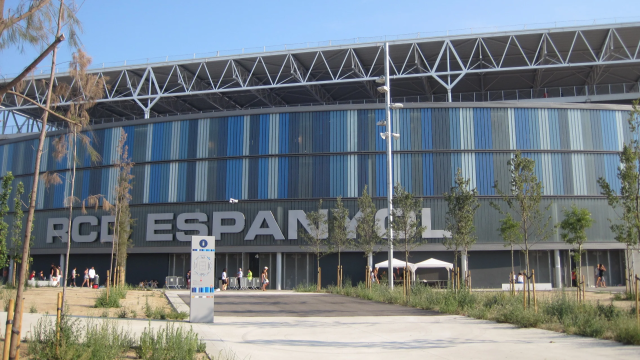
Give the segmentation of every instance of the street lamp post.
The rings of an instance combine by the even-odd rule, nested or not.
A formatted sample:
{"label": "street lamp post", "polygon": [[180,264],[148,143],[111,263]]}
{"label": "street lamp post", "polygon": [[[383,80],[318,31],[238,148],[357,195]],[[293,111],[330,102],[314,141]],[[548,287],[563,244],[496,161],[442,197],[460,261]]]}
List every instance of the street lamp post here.
{"label": "street lamp post", "polygon": [[388,275],[389,287],[392,291],[394,286],[393,271],[393,231],[391,226],[392,222],[392,203],[393,187],[392,156],[392,143],[391,139],[392,127],[392,123],[390,115],[390,108],[391,102],[389,70],[389,46],[388,42],[385,42],[385,60],[384,64],[385,78],[385,86],[387,90],[385,94],[385,112],[387,152],[387,181],[388,221],[388,244],[389,248],[388,253]]}
{"label": "street lamp post", "polygon": [[385,94],[385,120],[376,124],[386,126],[386,131],[380,134],[382,138],[386,140],[387,148],[387,179],[388,183],[387,196],[388,204],[387,208],[388,212],[388,227],[387,231],[388,245],[388,272],[389,288],[393,290],[393,231],[391,227],[392,219],[393,174],[392,159],[392,138],[397,139],[401,136],[396,133],[392,133],[392,126],[390,112],[391,109],[399,109],[403,107],[402,104],[392,104],[390,92],[389,60],[389,44],[385,41],[384,48],[384,76],[379,78],[376,82],[384,85],[377,88],[378,91]]}

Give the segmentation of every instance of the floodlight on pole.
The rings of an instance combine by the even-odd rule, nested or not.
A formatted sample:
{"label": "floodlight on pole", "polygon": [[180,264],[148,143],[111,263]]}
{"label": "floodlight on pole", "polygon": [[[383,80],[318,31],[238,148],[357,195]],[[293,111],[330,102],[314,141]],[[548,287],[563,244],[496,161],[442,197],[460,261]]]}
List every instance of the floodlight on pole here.
{"label": "floodlight on pole", "polygon": [[385,94],[388,93],[390,89],[389,88],[389,87],[385,85],[386,86],[383,86],[377,87],[378,92],[383,93],[381,94]]}
{"label": "floodlight on pole", "polygon": [[396,133],[393,133],[391,134],[393,138],[397,140],[398,139],[400,138],[400,134]]}
{"label": "floodlight on pole", "polygon": [[376,79],[375,82],[379,84],[385,84],[386,79],[384,75],[382,75]]}
{"label": "floodlight on pole", "polygon": [[236,199],[230,198],[229,203],[233,204],[238,203],[238,200]]}
{"label": "floodlight on pole", "polygon": [[385,121],[380,121],[375,124],[378,126],[386,126],[387,124],[387,122]]}
{"label": "floodlight on pole", "polygon": [[399,103],[392,103],[391,105],[390,103],[390,108],[395,110],[400,109],[404,108],[403,107],[403,104]]}

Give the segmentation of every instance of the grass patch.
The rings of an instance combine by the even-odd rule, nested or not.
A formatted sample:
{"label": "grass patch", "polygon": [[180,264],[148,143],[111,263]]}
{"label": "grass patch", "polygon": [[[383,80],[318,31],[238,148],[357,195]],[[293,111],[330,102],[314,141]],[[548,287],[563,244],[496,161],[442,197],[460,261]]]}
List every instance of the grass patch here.
{"label": "grass patch", "polygon": [[[540,328],[590,337],[615,340],[627,344],[640,345],[640,328],[635,321],[635,308],[630,311],[620,309],[610,304],[588,302],[578,303],[570,293],[557,292],[538,299],[538,312],[531,307],[524,310],[522,295],[512,296],[507,292],[471,292],[464,290],[456,292],[450,289],[438,290],[418,285],[412,289],[410,299],[404,299],[401,287],[390,290],[387,286],[374,284],[371,289],[366,289],[363,283],[353,286],[348,283],[342,288],[330,286],[322,291],[374,301],[408,306],[421,309],[438,311],[446,314],[463,315],[475,318],[511,324],[524,328]],[[299,286],[294,290],[304,292],[313,291],[311,287]]]}
{"label": "grass patch", "polygon": [[[107,360],[121,358],[135,343],[133,338],[126,332],[116,326],[114,322],[108,321],[94,322],[90,320],[84,323],[79,320],[63,316],[61,320],[61,335],[58,343],[56,339],[55,320],[50,318],[41,318],[33,329],[28,339],[28,350],[30,354],[38,354],[37,358],[46,359],[86,359]],[[59,346],[56,352],[56,342]]]}
{"label": "grass patch", "polygon": [[109,295],[107,298],[107,290],[105,289],[101,290],[100,295],[96,298],[94,308],[121,308],[120,301],[121,299],[125,299],[129,287],[123,286],[117,286],[109,289]]}
{"label": "grass patch", "polygon": [[170,324],[156,331],[145,329],[138,339],[133,338],[127,331],[118,327],[114,321],[108,320],[101,321],[91,320],[83,321],[64,316],[61,320],[60,340],[57,341],[55,319],[51,318],[42,318],[37,322],[27,340],[28,354],[37,354],[37,359],[45,359],[60,360],[64,359],[83,360],[93,359],[98,360],[124,359],[126,355],[131,349],[135,349],[136,354],[139,358],[152,360],[187,359],[196,359],[198,353],[205,353],[205,345],[191,329],[187,331],[181,327]]}
{"label": "grass patch", "polygon": [[317,290],[317,286],[316,284],[312,284],[300,283],[294,289],[294,291],[299,292],[314,292]]}
{"label": "grass patch", "polygon": [[183,320],[189,317],[188,313],[184,312],[178,312],[173,309],[169,310],[165,310],[165,308],[161,306],[156,307],[150,306],[147,298],[144,311],[145,315],[148,319],[158,319],[163,320],[167,319],[174,320]]}
{"label": "grass patch", "polygon": [[139,358],[144,359],[194,359],[197,353],[205,352],[205,345],[192,330],[184,331],[181,327],[177,327],[172,324],[168,324],[164,327],[157,331],[148,328],[144,330],[140,337],[139,346],[136,351]]}
{"label": "grass patch", "polygon": [[635,300],[635,294],[636,293],[624,291],[626,292],[619,293],[615,293],[613,299],[615,301]]}

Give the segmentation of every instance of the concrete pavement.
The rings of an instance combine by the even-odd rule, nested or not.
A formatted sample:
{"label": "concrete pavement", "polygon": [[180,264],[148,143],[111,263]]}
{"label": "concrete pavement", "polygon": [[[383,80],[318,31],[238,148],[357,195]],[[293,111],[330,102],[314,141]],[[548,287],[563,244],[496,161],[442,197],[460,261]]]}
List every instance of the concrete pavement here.
{"label": "concrete pavement", "polygon": [[[340,300],[333,300],[330,294],[303,294],[279,292],[248,293],[216,295],[216,304],[230,306],[241,297],[245,297],[244,304],[261,299],[256,306],[261,304],[270,297],[278,304],[272,309],[282,308],[286,311],[287,303],[292,304],[293,314],[302,312],[302,316],[280,316],[272,312],[268,317],[250,316],[216,316],[214,324],[191,324],[187,322],[177,322],[178,326],[193,329],[207,345],[207,352],[214,357],[220,352],[231,350],[237,355],[237,359],[299,359],[310,360],[329,359],[333,360],[350,359],[400,359],[423,358],[446,359],[565,359],[569,358],[590,359],[640,359],[640,346],[623,346],[616,342],[569,335],[536,329],[519,329],[511,325],[471,319],[466,317],[443,315],[434,316],[428,311],[425,315],[385,316],[381,313],[366,315],[371,311],[369,307],[382,305],[344,297]],[[314,303],[325,301],[336,307],[360,308],[360,316],[305,316],[301,308],[308,302]],[[165,326],[166,321],[119,319],[111,319],[135,336],[147,327],[159,328]],[[45,315],[35,314],[24,314],[24,329],[28,329]],[[0,313],[0,323],[4,323],[7,313]],[[340,313],[344,310],[328,308],[324,310]],[[100,317],[93,321],[104,321]]]}

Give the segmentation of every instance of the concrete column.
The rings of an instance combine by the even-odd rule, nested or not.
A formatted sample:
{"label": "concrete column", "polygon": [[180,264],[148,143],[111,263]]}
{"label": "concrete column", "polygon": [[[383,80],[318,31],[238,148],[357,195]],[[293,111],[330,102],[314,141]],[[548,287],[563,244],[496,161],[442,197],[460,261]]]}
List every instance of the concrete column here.
{"label": "concrete column", "polygon": [[276,259],[276,290],[282,290],[282,253],[278,251]]}
{"label": "concrete column", "polygon": [[245,267],[245,260],[246,254],[243,252],[241,256],[241,268],[243,269],[243,273],[245,273],[245,275],[247,271]]}
{"label": "concrete column", "polygon": [[466,277],[468,269],[468,257],[466,252],[462,252],[461,254],[461,281],[463,281],[462,279],[466,279]]}
{"label": "concrete column", "polygon": [[560,253],[558,249],[554,250],[554,251],[555,277],[555,287],[558,288],[562,288],[561,273]]}

